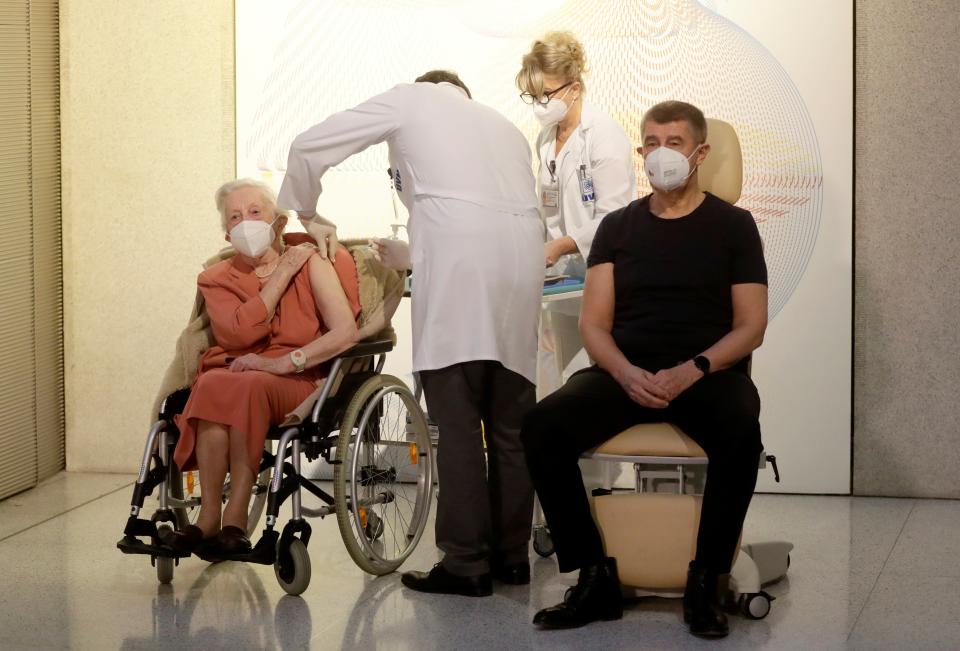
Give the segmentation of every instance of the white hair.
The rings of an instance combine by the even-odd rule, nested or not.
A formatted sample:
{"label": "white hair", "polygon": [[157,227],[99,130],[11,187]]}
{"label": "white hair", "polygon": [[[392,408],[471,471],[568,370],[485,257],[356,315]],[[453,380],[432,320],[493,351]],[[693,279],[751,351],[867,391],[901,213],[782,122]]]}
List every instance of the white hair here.
{"label": "white hair", "polygon": [[286,213],[282,213],[278,210],[276,195],[270,186],[263,182],[249,178],[244,178],[235,180],[225,183],[219,187],[215,194],[215,203],[221,217],[221,225],[226,231],[226,202],[229,196],[234,192],[241,189],[252,188],[259,191],[266,206],[264,207],[273,212],[275,217]]}

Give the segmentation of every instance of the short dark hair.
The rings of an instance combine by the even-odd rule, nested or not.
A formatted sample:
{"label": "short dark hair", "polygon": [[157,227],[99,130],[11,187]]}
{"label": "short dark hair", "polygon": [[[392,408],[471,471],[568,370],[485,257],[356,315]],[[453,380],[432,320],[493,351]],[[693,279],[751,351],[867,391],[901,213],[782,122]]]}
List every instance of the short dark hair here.
{"label": "short dark hair", "polygon": [[414,81],[418,82],[439,83],[446,82],[457,86],[464,90],[469,98],[472,99],[472,95],[468,88],[455,72],[446,70],[430,70],[419,77]]}
{"label": "short dark hair", "polygon": [[641,133],[645,132],[646,122],[652,121],[658,124],[666,124],[676,121],[686,121],[694,138],[698,144],[705,143],[707,136],[707,124],[703,112],[694,105],[680,101],[666,101],[656,104],[645,112],[641,124]]}

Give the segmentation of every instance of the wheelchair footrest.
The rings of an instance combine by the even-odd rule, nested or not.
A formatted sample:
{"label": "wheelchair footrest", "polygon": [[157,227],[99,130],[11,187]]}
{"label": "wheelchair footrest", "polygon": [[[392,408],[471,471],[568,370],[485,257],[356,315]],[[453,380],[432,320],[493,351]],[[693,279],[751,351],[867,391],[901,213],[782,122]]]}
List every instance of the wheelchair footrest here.
{"label": "wheelchair footrest", "polygon": [[126,554],[137,554],[148,555],[156,557],[179,558],[184,558],[191,555],[188,553],[179,553],[167,546],[144,543],[134,536],[127,535],[117,542],[117,548]]}

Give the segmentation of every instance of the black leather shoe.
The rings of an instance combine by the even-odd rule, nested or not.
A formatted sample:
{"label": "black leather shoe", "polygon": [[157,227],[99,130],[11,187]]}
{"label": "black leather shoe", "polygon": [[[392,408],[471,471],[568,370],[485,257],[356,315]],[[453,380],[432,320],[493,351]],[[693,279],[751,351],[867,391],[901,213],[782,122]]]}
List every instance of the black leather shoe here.
{"label": "black leather shoe", "polygon": [[168,546],[178,553],[191,553],[209,539],[204,538],[202,530],[198,527],[194,525],[188,525],[181,531],[165,531],[159,540],[164,544]]}
{"label": "black leather shoe", "polygon": [[622,597],[615,558],[607,558],[599,563],[581,568],[577,585],[570,589],[561,604],[539,611],[533,619],[533,624],[544,629],[563,629],[580,627],[598,620],[608,621],[622,618],[623,612]]}
{"label": "black leather shoe", "polygon": [[217,537],[216,542],[217,552],[223,556],[229,556],[249,553],[251,550],[251,543],[243,529],[231,525],[223,526]]}
{"label": "black leather shoe", "polygon": [[503,564],[493,561],[491,563],[491,573],[494,579],[504,584],[513,585],[526,585],[530,583],[530,565],[528,561],[511,564]]}
{"label": "black leather shoe", "polygon": [[437,563],[429,572],[412,571],[404,573],[401,578],[403,585],[409,588],[420,592],[444,594],[452,594],[475,597],[489,596],[493,593],[490,573],[477,576],[463,576],[452,574],[443,567],[441,563]]}
{"label": "black leather shoe", "polygon": [[729,632],[727,617],[722,611],[719,601],[719,574],[709,569],[698,567],[692,562],[688,569],[687,583],[683,599],[684,621],[688,624],[690,633],[696,636],[706,638],[716,638],[725,637]]}

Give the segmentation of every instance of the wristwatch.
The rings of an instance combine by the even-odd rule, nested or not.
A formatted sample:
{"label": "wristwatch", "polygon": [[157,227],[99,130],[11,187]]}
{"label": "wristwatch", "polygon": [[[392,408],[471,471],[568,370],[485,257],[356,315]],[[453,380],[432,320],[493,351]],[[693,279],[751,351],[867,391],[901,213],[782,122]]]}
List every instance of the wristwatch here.
{"label": "wristwatch", "polygon": [[295,373],[301,373],[306,369],[307,357],[302,349],[297,349],[289,353],[290,358],[294,366]]}
{"label": "wristwatch", "polygon": [[710,360],[706,357],[702,355],[698,355],[692,360],[696,367],[702,372],[704,376],[708,375],[710,371]]}

